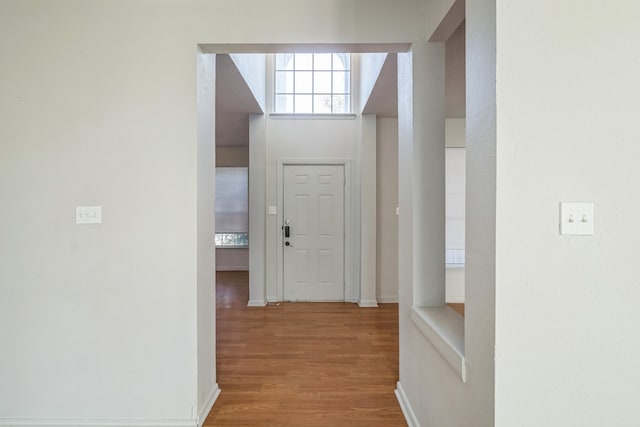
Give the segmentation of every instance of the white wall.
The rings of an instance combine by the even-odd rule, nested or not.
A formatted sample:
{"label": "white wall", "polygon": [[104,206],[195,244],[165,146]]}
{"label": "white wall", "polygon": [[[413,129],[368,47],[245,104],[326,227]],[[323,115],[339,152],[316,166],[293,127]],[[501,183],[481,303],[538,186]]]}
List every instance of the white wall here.
{"label": "white wall", "polygon": [[249,145],[244,146],[216,146],[215,150],[216,152],[216,158],[215,162],[217,167],[249,167]]}
{"label": "white wall", "polygon": [[447,118],[464,118],[466,114],[465,108],[466,104],[465,87],[465,74],[466,70],[465,63],[465,24],[464,21],[445,43],[446,54],[445,58],[446,76],[445,80],[446,104],[445,110]]}
{"label": "white wall", "polygon": [[216,248],[215,252],[216,266],[217,271],[249,271],[249,248]]}
{"label": "white wall", "polygon": [[[281,216],[282,206],[278,204],[277,177],[279,160],[307,159],[344,159],[352,162],[352,182],[359,176],[359,170],[355,166],[355,153],[361,122],[360,118],[336,120],[296,119],[268,118],[267,122],[266,191],[266,206],[277,206],[278,215],[267,215],[266,222],[266,294],[269,301],[278,300],[278,289],[282,284],[282,279],[277,277],[278,264],[277,253],[281,250],[281,223],[277,221]],[[355,212],[350,220],[356,229],[359,225]],[[356,251],[353,265],[359,266],[360,251]],[[351,199],[352,213],[360,197],[356,196]],[[359,248],[359,232],[355,236]]]}
{"label": "white wall", "polygon": [[[467,131],[472,124],[475,139],[468,137],[467,142],[473,141],[480,150],[477,158],[466,158],[476,166],[467,171],[467,275],[466,316],[464,320],[464,346],[465,382],[417,326],[411,316],[413,305],[429,305],[429,296],[415,291],[429,286],[444,286],[444,272],[437,271],[437,266],[416,268],[415,263],[427,264],[424,257],[429,246],[416,247],[414,239],[425,239],[423,232],[433,231],[437,245],[444,248],[444,237],[437,234],[438,227],[444,228],[444,219],[440,225],[432,218],[425,222],[425,209],[415,204],[426,202],[414,196],[424,191],[425,181],[414,180],[414,168],[422,168],[429,176],[437,174],[416,150],[426,143],[434,144],[434,138],[440,139],[444,151],[444,81],[442,68],[445,61],[444,49],[414,42],[413,56],[398,55],[399,71],[399,193],[400,215],[399,221],[400,367],[399,396],[411,425],[432,426],[492,426],[494,417],[493,357],[494,301],[492,268],[495,251],[492,244],[495,233],[491,223],[494,207],[491,203],[495,188],[492,182],[495,135],[492,144],[491,130],[495,123],[495,107],[492,114],[491,88],[495,81],[491,66],[495,44],[491,31],[493,14],[490,2],[482,0],[466,1],[467,59],[470,53],[485,62],[467,61],[467,71],[474,75],[472,90],[467,89]],[[429,4],[427,33],[432,33],[454,2],[435,1]],[[444,196],[431,199],[444,202]],[[421,228],[416,228],[417,221],[422,221]]]}
{"label": "white wall", "polygon": [[249,279],[249,306],[266,306],[266,272],[265,265],[267,257],[266,242],[266,170],[266,116],[262,114],[253,114],[249,116],[250,128],[249,190],[249,230],[250,234],[249,263],[250,274]]}
{"label": "white wall", "polygon": [[266,81],[265,76],[266,58],[266,54],[230,54],[230,57],[236,66],[257,102],[263,113],[266,109],[265,107],[266,97]]}
{"label": "white wall", "polygon": [[216,55],[198,54],[198,99],[197,188],[197,351],[197,420],[203,422],[220,392],[216,380],[216,366],[215,335],[211,332],[215,331],[215,261],[211,262],[215,255],[214,239],[215,227],[215,219],[213,214],[215,210],[215,141]]}
{"label": "white wall", "polygon": [[[640,5],[635,2],[588,1],[576,7],[566,2],[524,1],[498,2],[497,41],[498,108],[496,286],[496,426],[639,426],[638,397],[640,346],[638,339],[640,284],[640,223],[636,220],[640,208],[638,161],[640,154],[638,119],[640,90],[640,58],[636,49],[629,50],[628,41],[640,39]],[[591,236],[560,236],[558,229],[558,204],[563,201],[595,202],[595,234]],[[528,31],[522,31],[522,22],[536,22]]]}
{"label": "white wall", "polygon": [[[0,85],[0,197],[0,324],[13,326],[1,329],[0,378],[0,424],[16,424],[14,417],[35,425],[54,421],[122,425],[137,423],[190,426],[196,424],[203,394],[198,391],[198,335],[207,333],[198,323],[198,273],[198,219],[196,56],[198,43],[363,42],[406,42],[424,37],[422,1],[345,0],[338,3],[307,1],[162,2],[158,3],[66,0],[60,2],[7,0],[0,2],[0,65],[3,75]],[[94,204],[103,206],[103,225],[82,227],[74,225],[74,206]],[[210,323],[207,335],[215,339],[215,324]]]}
{"label": "white wall", "polygon": [[[165,24],[174,19],[166,10],[147,20],[148,9],[141,4],[3,1],[0,7],[0,45],[3,52],[0,109],[0,191],[3,207],[0,211],[0,335],[3,350],[0,356],[0,424],[11,424],[10,417],[32,419],[173,420],[191,422],[197,412],[197,291],[198,269],[196,89],[196,46],[189,31],[166,31]],[[74,224],[74,207],[80,205],[102,205],[102,225],[78,226]]]}
{"label": "white wall", "polygon": [[377,294],[379,302],[398,302],[398,217],[395,212],[398,205],[398,120],[394,118],[378,118],[377,123],[377,257]]}
{"label": "white wall", "polygon": [[364,109],[376,84],[381,71],[388,55],[387,53],[364,53],[359,55],[359,70],[360,70],[358,83],[360,98],[360,110]]}

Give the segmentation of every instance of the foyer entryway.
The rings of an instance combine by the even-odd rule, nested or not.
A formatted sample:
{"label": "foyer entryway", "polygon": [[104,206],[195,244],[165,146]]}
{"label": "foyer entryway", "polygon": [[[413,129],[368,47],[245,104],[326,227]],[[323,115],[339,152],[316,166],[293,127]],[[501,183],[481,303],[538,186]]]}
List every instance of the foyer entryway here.
{"label": "foyer entryway", "polygon": [[363,310],[353,303],[280,303],[263,307],[247,307],[248,287],[248,272],[217,272],[217,379],[222,391],[204,426],[275,426],[290,427],[351,426],[383,427],[406,426],[401,410],[394,394],[398,373],[398,304],[381,304],[379,308]]}

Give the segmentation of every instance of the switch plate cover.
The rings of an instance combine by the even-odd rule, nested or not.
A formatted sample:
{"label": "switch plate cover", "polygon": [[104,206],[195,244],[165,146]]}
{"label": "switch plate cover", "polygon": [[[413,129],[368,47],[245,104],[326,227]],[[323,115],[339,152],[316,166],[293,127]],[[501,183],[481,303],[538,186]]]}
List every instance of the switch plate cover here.
{"label": "switch plate cover", "polygon": [[560,203],[560,235],[594,235],[594,203]]}
{"label": "switch plate cover", "polygon": [[101,224],[101,206],[86,206],[84,207],[76,207],[76,224]]}

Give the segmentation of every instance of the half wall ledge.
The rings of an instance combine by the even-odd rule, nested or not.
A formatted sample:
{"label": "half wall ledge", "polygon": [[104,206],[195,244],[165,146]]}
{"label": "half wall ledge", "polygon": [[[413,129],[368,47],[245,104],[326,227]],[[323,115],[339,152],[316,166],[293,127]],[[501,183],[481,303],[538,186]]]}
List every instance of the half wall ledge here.
{"label": "half wall ledge", "polygon": [[441,355],[455,372],[459,375],[462,381],[466,383],[466,371],[464,347],[464,318],[453,310],[446,306],[438,306],[434,307],[412,307],[411,319],[414,324]]}

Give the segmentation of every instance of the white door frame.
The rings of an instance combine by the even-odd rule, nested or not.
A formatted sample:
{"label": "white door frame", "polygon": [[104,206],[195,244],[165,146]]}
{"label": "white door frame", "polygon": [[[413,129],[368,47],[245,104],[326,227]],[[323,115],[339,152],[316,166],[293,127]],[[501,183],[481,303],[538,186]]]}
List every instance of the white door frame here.
{"label": "white door frame", "polygon": [[342,165],[344,168],[345,184],[344,191],[344,229],[345,233],[344,250],[344,279],[345,287],[344,292],[345,302],[357,302],[358,289],[354,289],[352,277],[353,237],[352,219],[351,176],[351,160],[347,159],[332,159],[316,158],[314,159],[278,159],[277,174],[277,219],[276,221],[278,229],[276,233],[277,255],[277,278],[276,295],[278,301],[284,301],[284,255],[283,250],[284,246],[282,233],[280,229],[284,221],[283,215],[284,207],[284,167],[295,165]]}

